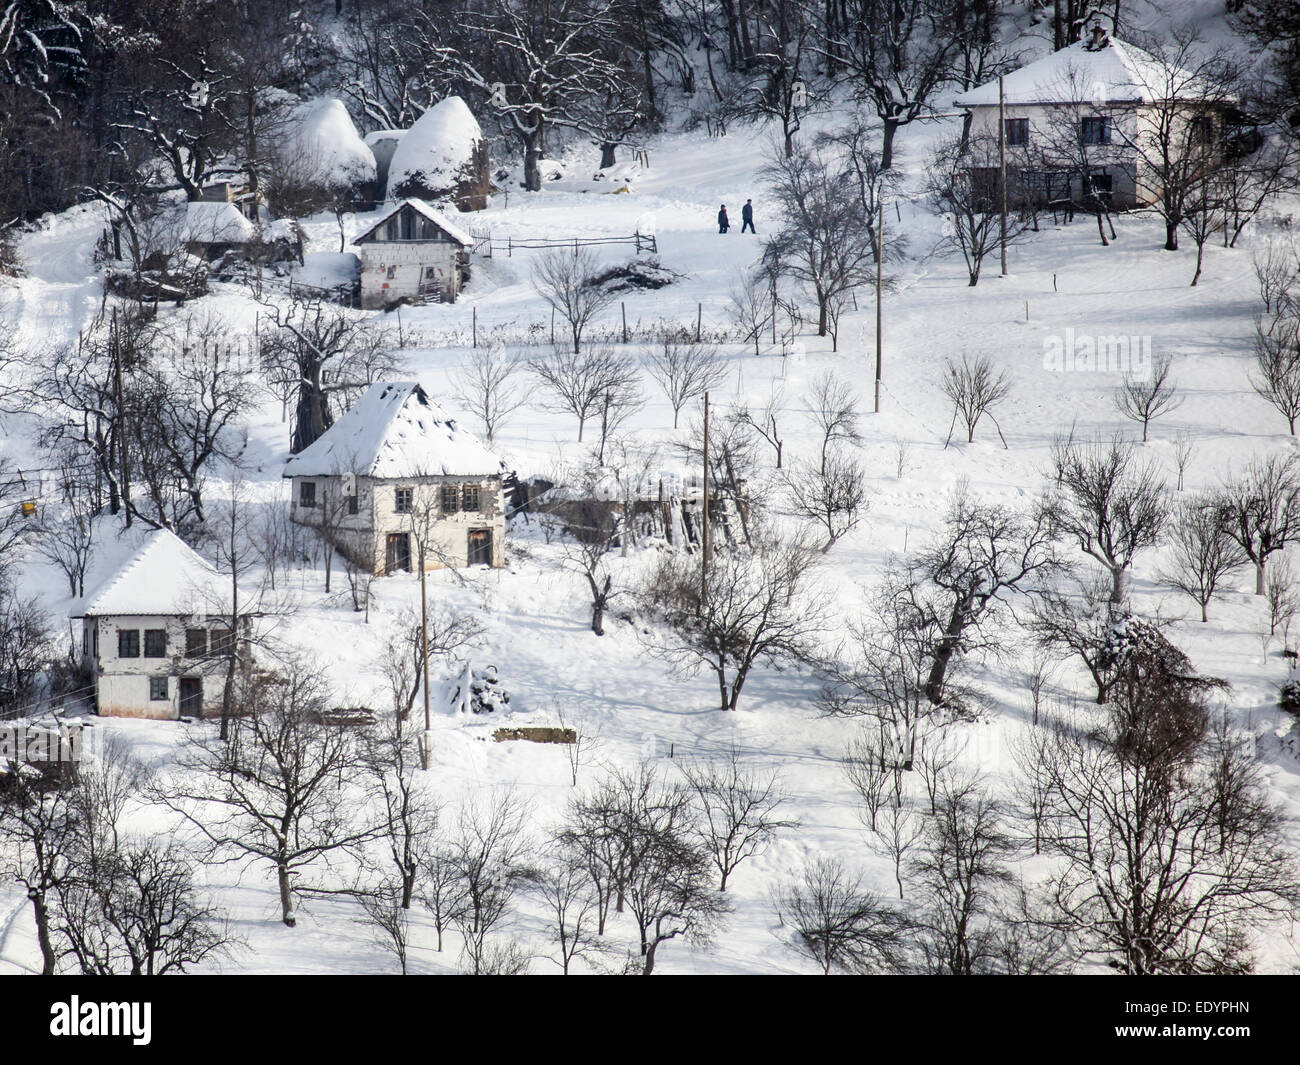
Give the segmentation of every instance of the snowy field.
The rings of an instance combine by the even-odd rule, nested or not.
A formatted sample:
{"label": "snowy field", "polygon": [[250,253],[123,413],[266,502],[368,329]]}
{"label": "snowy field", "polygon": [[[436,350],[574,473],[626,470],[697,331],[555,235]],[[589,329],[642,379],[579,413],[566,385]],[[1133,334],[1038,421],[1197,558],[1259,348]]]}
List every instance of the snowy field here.
{"label": "snowy field", "polygon": [[[1200,285],[1190,288],[1195,251],[1164,252],[1162,224],[1149,212],[1119,215],[1112,246],[1102,247],[1090,217],[1043,227],[1012,248],[1007,278],[988,262],[978,287],[969,288],[960,257],[930,255],[940,227],[919,196],[921,170],[935,142],[957,131],[958,119],[905,127],[898,141],[906,195],[887,208],[886,227],[908,235],[909,256],[889,269],[897,285],[885,298],[883,409],[862,419],[870,505],[865,521],[831,549],[812,577],[839,632],[859,617],[888,557],[927,540],[955,487],[966,482],[977,499],[1026,506],[1044,487],[1052,440],[1072,427],[1080,440],[1135,432],[1113,406],[1114,372],[1063,372],[1044,365],[1053,339],[1088,334],[1148,338],[1153,354],[1171,356],[1184,405],[1156,423],[1142,451],[1175,479],[1174,440],[1184,435],[1194,446],[1185,490],[1212,487],[1253,457],[1296,448],[1283,419],[1250,388],[1254,310],[1259,301],[1251,254],[1264,241],[1285,236],[1287,206],[1266,210],[1232,250],[1210,244]],[[430,574],[430,599],[482,621],[471,664],[496,664],[512,697],[510,713],[486,721],[440,712],[428,785],[450,815],[468,797],[513,788],[532,806],[531,825],[539,838],[558,823],[574,790],[559,746],[491,742],[493,728],[570,722],[601,737],[596,763],[581,770],[580,785],[597,778],[601,763],[626,767],[647,758],[670,779],[684,760],[717,758],[734,748],[749,765],[778,770],[795,827],[738,870],[728,892],[734,909],[709,950],[674,941],[662,949],[656,971],[670,973],[786,973],[814,971],[787,948],[770,895],[809,856],[837,854],[887,899],[894,890],[892,863],[869,844],[839,758],[860,724],[817,714],[818,679],[809,669],[760,667],[746,685],[736,713],[719,712],[712,678],[681,675],[650,654],[636,624],[611,616],[604,638],[590,633],[588,590],[534,524],[514,521],[503,570]],[[684,276],[674,286],[625,296],[628,325],[668,321],[730,331],[729,291],[762,250],[754,235],[715,232],[719,203],[738,221],[741,203],[753,197],[760,239],[769,219],[761,165],[770,148],[762,131],[736,126],[723,138],[674,133],[650,142],[650,168],[625,163],[627,193],[610,194],[622,182],[592,181],[597,152],[580,146],[564,158],[566,177],[534,195],[514,191],[471,219],[495,240],[655,233],[662,264]],[[1166,558],[1160,549],[1140,553],[1133,574],[1133,609],[1171,622],[1167,633],[1201,671],[1231,682],[1220,703],[1252,739],[1274,798],[1300,819],[1300,728],[1275,702],[1287,669],[1278,644],[1260,646],[1267,611],[1244,568],[1201,623],[1195,603],[1156,579]],[[263,866],[218,865],[200,874],[247,947],[219,965],[225,973],[365,973],[394,970],[349,900],[309,900],[292,930],[280,924],[275,883]],[[369,618],[352,610],[340,572],[328,598],[321,569],[301,568],[284,576],[298,607],[277,634],[310,654],[335,689],[337,706],[387,706],[379,659],[395,618],[419,599],[415,577],[378,579]],[[724,341],[727,382],[711,396],[715,410],[782,397],[787,459],[808,456],[815,443],[804,396],[811,380],[828,369],[852,381],[870,413],[874,364],[874,303],[867,289],[840,327],[839,352],[807,330],[791,354]],[[482,337],[550,321],[530,281],[531,251],[479,261],[460,303],[400,310],[406,370],[454,413],[451,380],[467,358],[473,317]],[[26,344],[72,341],[98,310],[102,288],[90,256],[105,219],[89,205],[49,219],[20,246],[27,274],[0,287],[0,301]],[[975,671],[986,704],[977,719],[953,726],[964,745],[959,761],[1000,795],[1008,793],[1011,745],[1030,728],[1027,642]],[[947,439],[952,408],[937,386],[944,360],[988,354],[1009,373],[1013,395],[997,412],[1007,447],[985,422],[973,444]],[[495,447],[519,475],[545,474],[582,458],[573,420],[529,405],[510,418]],[[251,426],[249,479],[256,499],[288,499],[280,474],[289,443],[277,400],[267,399]],[[13,887],[0,887],[0,973],[38,969],[39,955],[27,901]],[[191,724],[102,719],[95,728],[122,737],[149,765],[167,767]],[[647,403],[629,428],[640,447],[658,447],[664,469],[678,469],[671,409],[647,376]],[[555,972],[539,900],[524,894],[508,934],[533,954],[532,972]],[[415,908],[411,972],[456,972],[456,937],[438,954],[428,916]],[[239,333],[253,330],[258,307],[238,286],[217,284],[201,304]],[[1259,969],[1280,973],[1300,966],[1300,939],[1283,923],[1258,942]],[[307,279],[328,276],[339,241],[333,216],[311,220]],[[17,466],[37,463],[33,425],[17,415],[5,421],[3,452]],[[72,607],[58,573],[33,561],[23,571],[26,590],[43,592],[56,616]],[[1050,699],[1088,699],[1087,677],[1067,665],[1052,675]],[[629,588],[655,559],[649,547],[614,560],[617,587]],[[174,830],[160,810],[143,807],[131,813],[131,827],[161,833]],[[624,914],[611,923],[611,940],[634,951],[635,929]],[[593,328],[616,334],[622,323],[617,302]],[[358,215],[345,221],[349,234],[361,233],[378,215]],[[629,249],[602,249],[610,263],[626,258]],[[1300,853],[1300,820],[1286,830]]]}

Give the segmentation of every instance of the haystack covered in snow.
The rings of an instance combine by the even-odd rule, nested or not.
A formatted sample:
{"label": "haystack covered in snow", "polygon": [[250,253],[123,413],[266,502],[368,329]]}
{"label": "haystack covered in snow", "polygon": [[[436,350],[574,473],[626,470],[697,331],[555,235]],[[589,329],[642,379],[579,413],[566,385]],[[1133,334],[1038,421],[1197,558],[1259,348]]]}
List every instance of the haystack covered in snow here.
{"label": "haystack covered in snow", "polygon": [[[1168,119],[1171,103],[1181,109],[1175,113],[1186,124],[1186,136],[1173,136],[1173,143],[1186,143],[1190,152],[1221,141],[1223,131],[1222,98],[1196,77],[1112,36],[1096,25],[1085,39],[1016,69],[1002,79],[1002,107],[1009,172],[1014,176],[1008,187],[1015,199],[1018,189],[1040,201],[1067,200],[1087,205],[1098,199],[1115,207],[1143,206],[1157,200],[1162,192],[1159,179],[1142,160],[1151,156],[1160,121]],[[1000,84],[995,79],[957,96],[953,105],[970,113],[969,133],[980,157],[971,159],[971,171],[991,188],[996,187]]]}
{"label": "haystack covered in snow", "polygon": [[327,196],[359,200],[372,200],[376,194],[376,161],[371,149],[361,137],[343,103],[335,98],[320,98],[302,103],[292,112],[286,135],[278,150],[282,165],[292,168],[296,183],[314,187]]}
{"label": "haystack covered in snow", "polygon": [[478,122],[459,95],[444,99],[424,113],[402,137],[392,154],[388,172],[387,198],[418,197],[432,201],[448,201],[462,211],[484,210],[491,188],[488,147]]}
{"label": "haystack covered in snow", "polygon": [[505,528],[501,461],[472,433],[463,428],[436,405],[417,382],[375,383],[339,421],[307,448],[287,462],[283,476],[292,482],[292,520],[320,529],[342,554],[380,575],[411,570],[417,564],[423,543],[426,569],[481,564],[502,566]]}
{"label": "haystack covered in snow", "polygon": [[94,678],[98,713],[105,715],[167,719],[199,715],[219,707],[231,643],[229,578],[221,574],[169,530],[159,528],[140,537],[126,554],[90,577],[93,583],[81,609],[83,662]]}

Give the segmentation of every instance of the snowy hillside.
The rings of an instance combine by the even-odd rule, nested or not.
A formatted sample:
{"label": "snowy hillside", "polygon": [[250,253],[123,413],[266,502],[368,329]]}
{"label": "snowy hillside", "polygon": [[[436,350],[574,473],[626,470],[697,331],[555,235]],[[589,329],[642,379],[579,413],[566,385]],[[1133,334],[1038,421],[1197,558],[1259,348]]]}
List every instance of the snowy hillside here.
{"label": "snowy hillside", "polygon": [[[475,811],[520,809],[526,864],[543,864],[575,801],[612,777],[650,767],[665,786],[731,763],[775,784],[781,827],[731,874],[710,938],[674,937],[658,945],[655,973],[818,973],[818,963],[791,947],[790,886],[819,860],[834,857],[889,911],[919,919],[926,905],[926,874],[904,875],[935,815],[925,775],[975,781],[1003,812],[1010,885],[1046,883],[1057,859],[1036,851],[1024,808],[1024,751],[1055,724],[1101,727],[1094,682],[1077,658],[1035,647],[1029,586],[1010,592],[982,645],[960,655],[962,698],[937,714],[947,764],[900,774],[917,841],[902,859],[870,821],[844,760],[854,744],[879,740],[876,717],[828,714],[824,696],[834,664],[850,661],[888,576],[939,538],[955,498],[1020,516],[1060,488],[1053,466],[1064,442],[1132,441],[1133,460],[1165,483],[1164,510],[1220,488],[1265,458],[1295,456],[1296,436],[1256,388],[1257,263],[1266,253],[1293,254],[1300,197],[1294,187],[1269,200],[1231,248],[1215,233],[1194,288],[1195,245],[1165,251],[1166,227],[1154,208],[1113,212],[1103,245],[1096,216],[1045,209],[1009,249],[1006,277],[993,250],[975,287],[926,186],[936,149],[962,132],[961,116],[945,112],[901,127],[894,148],[898,185],[883,196],[884,240],[905,237],[905,248],[885,262],[881,404],[875,413],[876,310],[873,273],[845,299],[834,336],[817,336],[817,303],[786,274],[788,308],[747,336],[735,308],[782,219],[771,164],[782,152],[780,119],[729,122],[724,135],[670,121],[601,171],[599,145],[577,136],[542,169],[555,177],[531,193],[512,144],[493,142],[493,168],[507,171],[485,211],[448,215],[479,242],[458,302],[336,312],[376,342],[386,381],[417,382],[449,419],[459,450],[582,497],[595,468],[608,503],[633,468],[648,500],[662,483],[698,500],[701,400],[692,394],[677,414],[653,374],[665,328],[712,348],[711,432],[755,420],[781,443],[750,433],[753,470],[745,488],[783,543],[802,534],[814,550],[796,602],[814,624],[814,654],[759,657],[732,711],[719,710],[718,679],[665,650],[670,622],[647,605],[674,551],[658,533],[620,541],[602,560],[612,589],[601,637],[592,632],[592,592],[576,540],[534,509],[509,519],[504,566],[429,571],[426,590],[436,626],[469,619],[468,640],[431,662],[431,766],[408,774],[417,793],[441,806],[438,832],[451,838]],[[206,530],[189,538],[226,575],[231,493],[254,526],[288,510],[292,396],[261,382],[256,343],[274,333],[294,294],[350,283],[361,236],[392,206],[303,217],[303,263],[211,274],[206,294],[185,303],[157,302],[155,327],[228,343],[259,382],[237,420],[239,474],[221,457],[205,469]],[[1207,610],[1166,579],[1178,563],[1168,534],[1135,552],[1126,594],[1131,616],[1151,620],[1202,676],[1224,680],[1203,698],[1283,814],[1276,830],[1283,850],[1300,856],[1300,720],[1277,701],[1294,660],[1247,563],[1231,570]],[[270,570],[250,546],[239,582],[260,598],[258,668],[292,659],[328,692],[328,705],[393,718],[392,664],[422,602],[418,574],[375,577],[358,608],[355,578],[334,558],[327,585],[326,547],[306,532]],[[483,350],[542,361],[569,336],[536,283],[545,242],[563,243],[652,236],[671,284],[618,291],[588,324],[584,345],[629,361],[641,397],[604,445],[599,403],[583,431],[527,367],[511,378],[518,400],[486,443],[462,435],[484,428],[466,401],[467,382]],[[398,964],[360,900],[344,894],[298,897],[289,928],[272,865],[252,860],[194,865],[195,882],[241,942],[191,971],[277,974],[393,972]],[[21,273],[0,280],[0,312],[12,329],[6,386],[39,391],[48,354],[92,332],[105,305],[103,237],[111,208],[90,201],[40,218],[16,239]],[[857,410],[847,447],[862,469],[862,516],[824,551],[821,528],[792,514],[789,483],[826,460],[816,395],[830,373],[847,386]],[[216,723],[91,717],[95,744],[119,741],[163,783],[200,779],[190,744],[216,735]],[[0,457],[44,513],[64,514],[46,404],[15,404],[4,415]],[[297,150],[338,184],[374,180],[374,160],[338,99],[321,97],[298,113]],[[1180,401],[1143,431],[1114,401],[1126,374],[1075,356],[1119,339],[1145,369],[1167,358]],[[40,600],[57,654],[80,647],[79,595],[31,537],[12,571],[16,596]],[[514,945],[529,973],[560,972],[548,891],[522,877],[491,940]],[[409,911],[409,972],[464,971],[466,934],[418,901]],[[0,876],[0,972],[40,972],[42,955],[25,888]],[[1008,390],[968,437],[942,385],[948,365],[989,360]],[[438,157],[436,107],[399,144],[388,179],[455,171],[470,154],[458,143]],[[575,973],[639,969],[642,946],[630,904],[573,964]],[[1250,915],[1255,970],[1294,973],[1300,954],[1294,919],[1280,910]],[[121,822],[130,833],[203,844],[196,825],[145,789],[128,799]],[[799,145],[846,126],[860,110],[844,92],[825,92],[803,118]],[[117,539],[121,518],[98,515],[92,585],[132,548]],[[510,698],[488,714],[469,711],[469,678],[491,665]],[[339,852],[302,876],[340,886],[370,872]],[[651,260],[631,243],[584,246],[600,269]],[[496,740],[498,729],[576,729],[579,745]],[[376,425],[357,425],[372,398],[337,422],[366,447],[394,415],[376,406]],[[1085,579],[1111,576],[1064,533],[1057,550]],[[462,141],[479,136],[475,118],[460,100],[449,112]],[[424,732],[422,690],[412,677],[408,738]],[[1107,972],[1107,958],[1085,950],[1071,956],[1074,972]],[[1207,34],[1241,46],[1207,3]],[[51,718],[43,695],[17,708],[32,720]],[[722,556],[751,557],[717,530]],[[1296,546],[1271,556],[1270,573],[1283,571]],[[752,200],[754,233],[740,231],[742,205]],[[1029,36],[1023,48],[1041,55],[1044,38]],[[718,233],[721,204],[732,228]]]}

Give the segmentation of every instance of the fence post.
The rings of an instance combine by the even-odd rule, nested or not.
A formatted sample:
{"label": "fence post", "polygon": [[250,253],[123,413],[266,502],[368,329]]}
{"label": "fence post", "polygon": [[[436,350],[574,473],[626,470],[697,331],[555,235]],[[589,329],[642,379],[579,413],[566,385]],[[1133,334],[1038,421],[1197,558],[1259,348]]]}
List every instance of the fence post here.
{"label": "fence post", "polygon": [[477,311],[476,306],[472,306],[472,344],[473,348],[477,348]]}
{"label": "fence post", "polygon": [[697,343],[701,341],[702,311],[702,303],[697,303],[697,320],[696,341]]}
{"label": "fence post", "polygon": [[620,304],[622,316],[622,338],[624,344],[628,343],[628,335],[625,302],[621,302]]}

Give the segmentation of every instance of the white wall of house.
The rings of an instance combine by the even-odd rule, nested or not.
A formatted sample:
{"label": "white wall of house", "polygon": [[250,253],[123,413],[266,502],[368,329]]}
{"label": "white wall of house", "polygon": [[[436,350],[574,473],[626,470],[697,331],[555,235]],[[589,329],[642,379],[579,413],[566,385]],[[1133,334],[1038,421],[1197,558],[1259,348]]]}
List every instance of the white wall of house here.
{"label": "white wall of house", "polygon": [[[226,658],[187,655],[187,629],[205,629],[205,647],[211,647],[213,630],[226,630],[225,623],[167,615],[118,615],[83,617],[82,651],[84,663],[95,673],[98,710],[101,715],[175,720],[180,714],[183,677],[199,681],[203,711],[210,714],[220,708],[226,665]],[[138,634],[125,640],[139,652],[134,655],[122,655],[118,651],[131,649],[122,645],[118,635],[123,632]],[[161,646],[148,633],[162,633]]]}
{"label": "white wall of house", "polygon": [[381,309],[403,298],[414,299],[424,290],[439,289],[443,302],[454,302],[460,293],[460,270],[457,264],[462,249],[459,244],[449,241],[376,241],[361,244],[361,297],[363,309]]}
{"label": "white wall of house", "polygon": [[[340,476],[292,477],[292,521],[318,528],[327,514],[337,548],[359,562],[368,558],[374,573],[382,575],[388,571],[389,535],[408,535],[412,569],[417,565],[418,540],[413,534],[417,518],[427,512],[433,515],[430,547],[424,563],[427,570],[469,565],[471,533],[489,536],[492,567],[504,566],[505,521],[504,502],[500,475],[473,477],[444,476],[400,479],[377,479],[365,476],[355,477],[357,507],[354,515],[346,501]],[[478,508],[465,510],[466,488],[478,488]],[[444,507],[443,488],[457,490],[456,509]],[[313,484],[314,507],[303,506],[303,483]],[[399,510],[398,489],[410,491],[410,511]]]}
{"label": "white wall of house", "polygon": [[[1012,167],[1023,165],[1036,168],[1044,164],[1072,167],[1075,160],[1054,160],[1043,152],[1062,134],[1052,132],[1052,125],[1070,114],[1075,125],[1085,117],[1107,117],[1112,123],[1109,145],[1087,145],[1089,163],[1094,171],[1105,171],[1112,179],[1112,205],[1119,207],[1144,206],[1156,201],[1162,193],[1161,181],[1141,157],[1154,155],[1158,136],[1157,125],[1163,116],[1159,109],[1139,106],[1112,106],[1102,111],[1090,102],[1077,104],[1033,104],[1007,105],[1004,110],[1007,121],[1023,118],[1029,121],[1029,143],[1025,146],[1008,145],[1008,164]],[[998,136],[999,109],[995,106],[971,106],[971,139],[986,139],[995,146]],[[1183,143],[1187,124],[1202,113],[1189,106],[1185,115],[1180,111],[1176,118],[1180,125],[1172,131],[1171,144]],[[1081,195],[1077,177],[1072,181],[1071,192],[1076,198]],[[990,165],[997,165],[995,147]],[[1216,116],[1215,135],[1220,132]]]}

